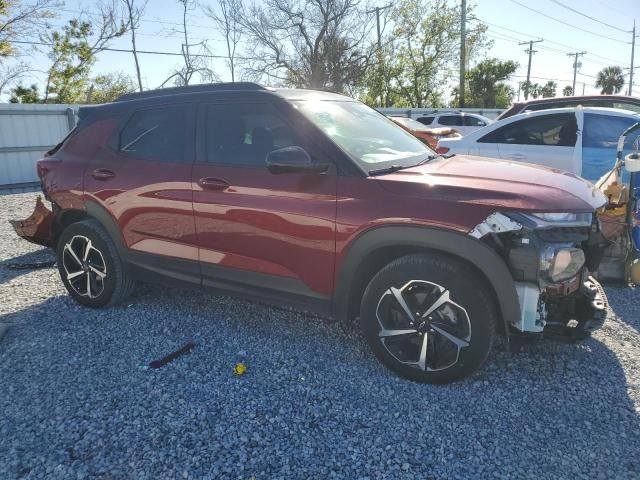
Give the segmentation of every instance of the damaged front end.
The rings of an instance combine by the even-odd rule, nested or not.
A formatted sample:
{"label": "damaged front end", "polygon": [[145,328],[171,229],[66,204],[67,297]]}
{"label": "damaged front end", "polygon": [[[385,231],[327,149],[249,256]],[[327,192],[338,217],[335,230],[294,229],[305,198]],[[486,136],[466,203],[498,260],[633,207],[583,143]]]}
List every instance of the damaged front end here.
{"label": "damaged front end", "polygon": [[567,339],[581,339],[603,325],[606,314],[606,297],[603,290],[590,273],[596,271],[608,242],[601,234],[597,221],[591,213],[524,214],[520,213],[501,214],[496,212],[471,231],[470,235],[492,244],[505,260],[513,277],[521,309],[520,318],[507,319],[513,332],[559,337]]}
{"label": "damaged front end", "polygon": [[27,218],[23,220],[9,220],[12,226],[17,235],[26,240],[33,243],[49,247],[54,247],[54,237],[53,230],[55,214],[46,207],[40,196],[37,197],[35,209],[32,214]]}

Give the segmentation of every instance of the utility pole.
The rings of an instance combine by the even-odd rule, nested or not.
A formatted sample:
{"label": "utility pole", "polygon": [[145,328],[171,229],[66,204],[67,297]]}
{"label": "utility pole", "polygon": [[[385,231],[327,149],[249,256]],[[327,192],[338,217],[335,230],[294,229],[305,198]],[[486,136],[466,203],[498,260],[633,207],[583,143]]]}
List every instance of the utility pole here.
{"label": "utility pole", "polygon": [[576,86],[576,78],[577,70],[581,65],[578,61],[579,56],[583,56],[588,52],[582,51],[582,52],[568,53],[567,56],[574,57],[574,61],[573,66],[574,70],[573,79],[573,87],[572,87],[574,97],[576,94],[575,88]]}
{"label": "utility pole", "polygon": [[528,98],[529,92],[531,86],[530,79],[531,68],[532,58],[533,53],[535,53],[538,51],[533,50],[533,43],[539,43],[543,41],[543,39],[534,41],[524,42],[519,43],[519,45],[529,45],[529,48],[524,52],[529,54],[528,61],[528,65],[526,85],[524,89],[525,100],[529,99]]}
{"label": "utility pole", "polygon": [[635,18],[634,20],[634,26],[632,32],[632,42],[631,57],[631,61],[629,79],[629,86],[628,93],[630,97],[632,94],[633,83],[634,67],[635,40],[636,38],[636,31]]}
{"label": "utility pole", "polygon": [[[371,13],[375,12],[376,17],[377,37],[377,48],[378,64],[379,74],[382,75],[383,65],[382,42],[382,37],[380,19],[380,11],[391,8],[394,4],[388,4],[388,5],[380,7],[377,6],[372,10],[367,11],[366,13]],[[381,103],[383,103],[383,96],[381,91],[378,103],[379,107],[386,106]]]}
{"label": "utility pole", "polygon": [[464,109],[465,103],[465,79],[466,57],[466,8],[467,10],[466,0],[461,0],[461,23],[460,58],[460,67],[459,90],[459,107]]}

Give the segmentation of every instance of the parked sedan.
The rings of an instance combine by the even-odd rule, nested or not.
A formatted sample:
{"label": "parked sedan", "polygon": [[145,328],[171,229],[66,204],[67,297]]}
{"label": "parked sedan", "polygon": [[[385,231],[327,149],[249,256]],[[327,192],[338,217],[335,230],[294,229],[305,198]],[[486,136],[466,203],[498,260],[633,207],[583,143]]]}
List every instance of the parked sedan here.
{"label": "parked sedan", "polygon": [[439,140],[437,153],[461,153],[544,165],[568,171],[595,182],[612,168],[615,160],[617,140],[624,130],[640,120],[640,114],[625,110],[591,107],[586,108],[576,107],[538,111],[521,114],[497,122],[462,138]]}
{"label": "parked sedan", "polygon": [[491,119],[478,114],[462,112],[443,112],[430,114],[417,118],[417,121],[432,128],[445,127],[454,128],[462,135],[466,135],[492,123]]}
{"label": "parked sedan", "polygon": [[446,127],[438,128],[429,128],[417,121],[413,119],[405,117],[388,117],[396,124],[420,140],[432,149],[435,149],[439,140],[443,138],[458,138],[461,136],[455,129]]}

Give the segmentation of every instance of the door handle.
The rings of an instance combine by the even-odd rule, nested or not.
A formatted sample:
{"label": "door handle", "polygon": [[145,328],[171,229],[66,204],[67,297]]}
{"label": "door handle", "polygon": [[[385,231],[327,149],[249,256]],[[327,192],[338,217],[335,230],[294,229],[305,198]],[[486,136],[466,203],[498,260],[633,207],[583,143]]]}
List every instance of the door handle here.
{"label": "door handle", "polygon": [[527,158],[527,156],[526,155],[517,153],[518,154],[514,154],[507,156],[511,159],[518,160],[522,160]]}
{"label": "door handle", "polygon": [[221,179],[210,177],[206,177],[201,179],[197,182],[203,189],[221,191],[227,189],[230,185],[229,183]]}
{"label": "door handle", "polygon": [[112,170],[101,168],[100,168],[93,170],[92,175],[94,179],[102,181],[110,179],[114,177],[115,177],[115,172],[111,171]]}

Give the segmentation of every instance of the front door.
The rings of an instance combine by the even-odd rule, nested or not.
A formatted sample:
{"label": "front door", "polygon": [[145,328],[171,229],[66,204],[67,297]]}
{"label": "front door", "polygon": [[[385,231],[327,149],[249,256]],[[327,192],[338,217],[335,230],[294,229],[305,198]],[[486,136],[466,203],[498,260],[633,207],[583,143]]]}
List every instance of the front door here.
{"label": "front door", "polygon": [[294,145],[305,148],[315,162],[321,160],[299,125],[293,126],[277,108],[269,103],[207,103],[198,107],[198,150],[192,178],[197,239],[203,284],[270,296],[275,292],[327,301],[333,289],[336,203],[336,170],[332,166],[327,173],[270,173],[266,166],[266,156],[273,150]]}

